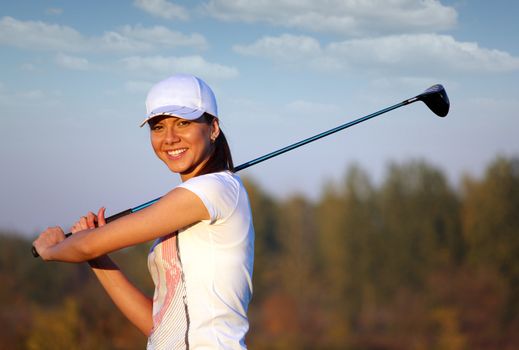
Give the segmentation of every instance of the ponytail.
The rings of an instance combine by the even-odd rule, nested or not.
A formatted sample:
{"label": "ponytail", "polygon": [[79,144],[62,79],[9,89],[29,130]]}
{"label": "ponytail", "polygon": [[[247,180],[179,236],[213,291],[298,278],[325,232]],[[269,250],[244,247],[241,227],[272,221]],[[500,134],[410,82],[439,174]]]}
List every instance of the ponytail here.
{"label": "ponytail", "polygon": [[[220,132],[214,143],[214,149],[209,159],[202,169],[197,173],[197,176],[200,175],[228,170],[229,171],[234,172],[234,166],[230,149],[229,145],[225,136],[222,130],[220,128]],[[215,117],[205,112],[202,117],[206,123],[211,124],[215,118]]]}

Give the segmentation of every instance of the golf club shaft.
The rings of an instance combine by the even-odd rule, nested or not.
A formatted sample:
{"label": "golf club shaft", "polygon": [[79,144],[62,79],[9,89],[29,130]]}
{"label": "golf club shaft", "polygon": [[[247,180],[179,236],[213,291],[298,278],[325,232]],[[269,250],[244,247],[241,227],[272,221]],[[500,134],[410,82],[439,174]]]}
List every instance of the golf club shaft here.
{"label": "golf club shaft", "polygon": [[[375,117],[419,100],[416,96],[401,102],[373,113],[341,125],[300,141],[277,150],[242,164],[234,168],[234,172],[237,172],[277,156],[317,140],[335,133]],[[130,209],[125,210],[107,218],[106,223],[127,215],[141,210],[157,202],[162,197],[159,197]],[[39,255],[33,246],[32,251],[34,257],[38,257]],[[67,232],[66,237],[70,236],[72,234]]]}
{"label": "golf club shaft", "polygon": [[282,148],[250,161],[242,164],[234,168],[235,172],[242,170],[292,150],[299,147],[307,144],[327,136],[365,121],[372,118],[408,104],[416,101],[409,99],[371,114],[341,125],[334,128],[300,141]]}

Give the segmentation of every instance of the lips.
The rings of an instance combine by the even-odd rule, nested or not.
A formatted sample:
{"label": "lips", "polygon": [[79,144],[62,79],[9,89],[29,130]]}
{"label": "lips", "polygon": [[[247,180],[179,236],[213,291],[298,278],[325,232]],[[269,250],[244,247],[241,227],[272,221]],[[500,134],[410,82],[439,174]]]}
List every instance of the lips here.
{"label": "lips", "polygon": [[184,153],[186,150],[187,152],[187,148],[178,148],[180,149],[176,149],[168,151],[167,152],[168,155],[173,157],[177,157]]}
{"label": "lips", "polygon": [[176,149],[167,151],[166,152],[167,155],[170,160],[177,160],[181,158],[188,149],[189,148],[180,148]]}

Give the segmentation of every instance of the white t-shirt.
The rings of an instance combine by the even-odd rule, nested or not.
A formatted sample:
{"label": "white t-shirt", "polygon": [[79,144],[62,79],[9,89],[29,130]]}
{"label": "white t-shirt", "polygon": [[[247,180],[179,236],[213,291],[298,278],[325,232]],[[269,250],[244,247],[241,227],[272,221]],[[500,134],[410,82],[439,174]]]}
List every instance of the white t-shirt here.
{"label": "white t-shirt", "polygon": [[155,284],[153,307],[154,328],[148,340],[148,349],[160,350],[165,349],[246,349],[244,339],[248,329],[247,309],[252,295],[252,276],[254,253],[254,232],[250,207],[246,191],[239,177],[231,172],[226,171],[194,177],[178,186],[189,190],[200,198],[209,212],[210,219],[202,221],[180,231],[158,239],[153,246],[148,257],[148,266]]}

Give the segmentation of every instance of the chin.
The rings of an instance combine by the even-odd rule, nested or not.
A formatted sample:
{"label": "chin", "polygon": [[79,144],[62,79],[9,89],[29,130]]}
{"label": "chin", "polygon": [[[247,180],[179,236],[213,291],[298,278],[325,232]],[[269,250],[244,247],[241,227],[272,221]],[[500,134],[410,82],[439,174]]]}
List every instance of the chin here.
{"label": "chin", "polygon": [[181,174],[185,172],[185,169],[177,167],[168,167],[170,171],[174,173]]}
{"label": "chin", "polygon": [[181,175],[187,175],[193,172],[193,169],[189,169],[188,167],[178,166],[168,166],[169,170],[174,173]]}

